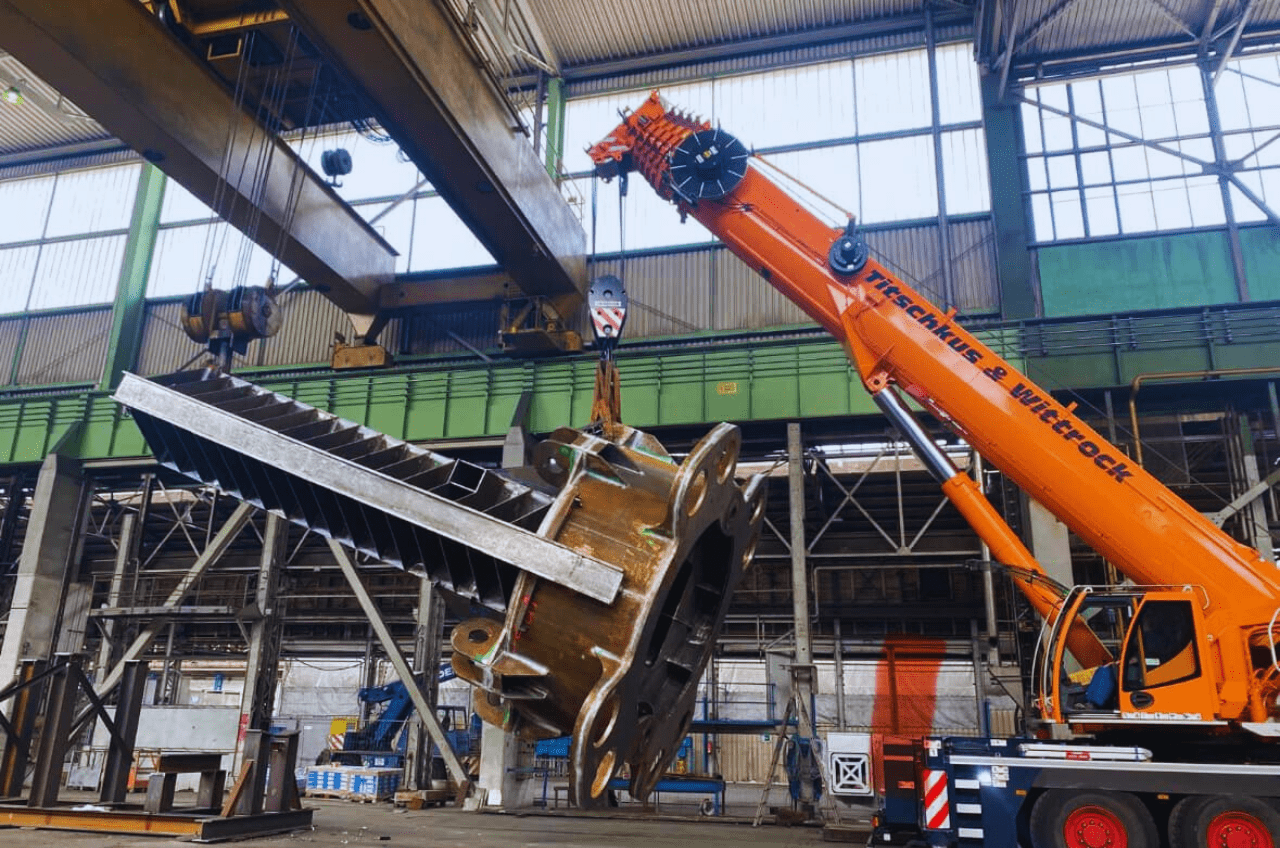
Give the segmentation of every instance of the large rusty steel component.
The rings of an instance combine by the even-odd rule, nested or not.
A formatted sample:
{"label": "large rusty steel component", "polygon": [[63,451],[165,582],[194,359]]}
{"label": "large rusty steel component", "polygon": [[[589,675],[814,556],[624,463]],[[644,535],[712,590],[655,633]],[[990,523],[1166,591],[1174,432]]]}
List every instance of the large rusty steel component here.
{"label": "large rusty steel component", "polygon": [[623,568],[622,592],[608,607],[527,573],[522,576],[503,621],[483,617],[461,623],[452,633],[456,673],[488,693],[476,706],[482,718],[531,740],[571,734],[569,794],[580,807],[602,803],[610,779],[626,764],[633,796],[646,797],[671,761],[692,720],[698,682],[709,659],[733,591],[758,542],[764,503],[761,477],[741,486],[734,477],[741,437],[736,426],[718,424],[678,466],[653,437],[627,427],[615,442],[570,429],[558,430],[535,450],[535,466],[542,477],[574,495],[574,507],[556,536],[557,541]]}
{"label": "large rusty steel component", "polygon": [[626,765],[633,796],[646,797],[671,760],[692,719],[696,690],[733,593],[759,539],[764,503],[763,477],[742,483],[735,476],[741,434],[733,425],[719,424],[678,464],[654,437],[620,424],[607,438],[564,427],[536,447],[532,467],[498,470],[450,459],[217,371],[203,369],[149,380],[126,374],[115,399],[127,406],[160,463],[375,559],[413,571],[488,611],[454,628],[454,665],[458,675],[483,690],[476,709],[484,719],[530,740],[572,734],[570,794],[588,808],[604,801],[608,781]]}

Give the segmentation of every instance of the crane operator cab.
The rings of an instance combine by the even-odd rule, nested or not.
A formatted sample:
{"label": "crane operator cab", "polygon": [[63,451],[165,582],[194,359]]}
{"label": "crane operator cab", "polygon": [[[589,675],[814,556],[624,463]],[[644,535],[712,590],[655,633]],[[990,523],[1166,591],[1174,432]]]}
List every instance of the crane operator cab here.
{"label": "crane operator cab", "polygon": [[[1037,654],[1040,714],[1047,723],[1066,723],[1076,730],[1097,730],[1099,725],[1134,724],[1215,724],[1216,686],[1206,666],[1203,592],[1191,586],[1181,589],[1156,589],[1076,587],[1065,597],[1061,613],[1052,624],[1046,625]],[[1084,636],[1094,648],[1079,658],[1071,649],[1085,642]]]}

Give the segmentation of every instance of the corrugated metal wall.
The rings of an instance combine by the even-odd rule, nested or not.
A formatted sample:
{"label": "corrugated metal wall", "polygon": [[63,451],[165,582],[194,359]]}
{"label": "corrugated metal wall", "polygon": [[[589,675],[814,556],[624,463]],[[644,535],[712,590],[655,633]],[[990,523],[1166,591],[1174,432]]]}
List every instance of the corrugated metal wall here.
{"label": "corrugated metal wall", "polygon": [[[625,337],[632,339],[684,335],[692,332],[753,330],[807,323],[808,317],[723,247],[716,246],[628,257],[624,269],[617,258],[593,263],[592,275],[623,273],[633,303]],[[24,385],[98,380],[104,360],[110,323],[108,308],[94,308],[84,311],[32,316],[16,382]],[[499,302],[426,310],[413,317],[390,322],[379,341],[396,355],[468,353],[466,345],[491,352],[499,346],[500,306]],[[346,316],[318,292],[303,289],[284,298],[285,324],[277,337],[250,345],[245,361],[247,365],[276,367],[329,362],[335,333],[353,334]],[[956,304],[968,316],[998,312],[998,289],[991,222],[983,219],[958,221],[950,224]],[[936,224],[873,231],[867,235],[876,257],[910,284],[942,302]],[[181,301],[163,300],[147,304],[138,371],[148,375],[174,371],[200,351],[180,329]],[[18,317],[0,322],[0,367],[6,375],[23,321]],[[567,325],[591,339],[584,309],[570,318]]]}
{"label": "corrugated metal wall", "polygon": [[[104,366],[111,324],[111,309],[104,307],[82,311],[29,316],[15,383],[22,385],[37,385],[73,382],[98,382]],[[22,319],[4,323],[21,325]]]}
{"label": "corrugated metal wall", "polygon": [[0,384],[10,383],[12,378],[11,370],[14,356],[20,340],[24,321],[19,317],[0,321]]}
{"label": "corrugated metal wall", "polygon": [[[806,315],[722,245],[628,257],[625,266],[616,258],[591,264],[590,275],[622,274],[632,303],[624,338],[635,339],[680,335],[696,332],[754,330],[808,323]],[[1000,311],[992,222],[984,218],[950,223],[954,304],[964,316],[991,315]],[[400,351],[412,354],[465,352],[465,347],[447,334],[454,333],[476,348],[489,351],[498,345],[500,303],[432,310],[406,320]],[[937,225],[932,224],[872,231],[867,236],[876,259],[941,305],[945,305]],[[590,330],[581,311],[568,324],[590,340]]]}

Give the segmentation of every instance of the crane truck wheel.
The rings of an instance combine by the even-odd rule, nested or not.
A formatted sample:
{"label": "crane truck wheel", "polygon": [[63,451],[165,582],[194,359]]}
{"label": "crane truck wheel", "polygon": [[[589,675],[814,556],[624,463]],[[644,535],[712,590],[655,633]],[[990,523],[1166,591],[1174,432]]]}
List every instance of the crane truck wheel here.
{"label": "crane truck wheel", "polygon": [[1088,792],[1055,789],[1047,791],[1037,799],[1032,809],[1030,820],[1032,848],[1159,848],[1160,841],[1158,830],[1150,813],[1136,796],[1122,792]]}
{"label": "crane truck wheel", "polygon": [[1280,843],[1280,812],[1276,801],[1236,795],[1238,796],[1189,796],[1178,803],[1170,815],[1168,831],[1170,848],[1204,848],[1222,846],[1226,848],[1276,848]]}

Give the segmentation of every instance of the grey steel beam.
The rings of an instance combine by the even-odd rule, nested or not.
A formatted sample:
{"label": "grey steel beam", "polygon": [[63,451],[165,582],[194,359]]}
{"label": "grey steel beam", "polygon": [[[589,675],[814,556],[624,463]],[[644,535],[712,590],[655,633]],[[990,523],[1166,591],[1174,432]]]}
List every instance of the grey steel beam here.
{"label": "grey steel beam", "polygon": [[455,503],[439,495],[415,488],[404,482],[276,432],[260,424],[134,375],[126,375],[114,399],[217,445],[253,457],[275,468],[303,474],[313,484],[435,533],[602,602],[611,603],[621,588],[621,570],[485,513]]}
{"label": "grey steel beam", "polygon": [[[99,121],[103,126],[253,238],[258,244],[281,259],[342,309],[354,316],[373,316],[380,286],[392,278],[395,251],[284,143],[235,102],[232,93],[180,43],[136,0],[80,0],[71,15],[62,5],[41,0],[0,0],[0,36],[13,55]],[[260,159],[267,161],[265,183],[257,168]],[[289,219],[296,191],[296,213]]]}
{"label": "grey steel beam", "polygon": [[439,3],[407,3],[396,0],[282,0],[282,7],[325,56],[371,97],[376,117],[526,294],[550,296],[562,315],[578,305],[587,284],[584,229],[543,167],[511,108],[480,69],[475,56]]}
{"label": "grey steel beam", "polygon": [[1227,64],[1233,57],[1255,5],[1254,0],[1245,0],[1245,4],[1241,10],[1238,18],[1233,27],[1227,44],[1217,59],[1217,65],[1212,74],[1212,85],[1216,85]]}
{"label": "grey steel beam", "polygon": [[812,708],[812,697],[814,689],[812,644],[808,597],[807,549],[804,526],[805,500],[801,424],[792,422],[787,425],[791,576],[794,628],[796,647],[792,681],[804,708],[801,712],[799,734],[812,735],[814,729],[809,714]]}
{"label": "grey steel beam", "polygon": [[485,270],[446,277],[419,278],[401,277],[383,287],[380,296],[381,309],[388,312],[466,302],[493,301],[504,299],[519,291],[511,276],[500,270]]}
{"label": "grey steel beam", "polygon": [[241,709],[241,727],[269,732],[276,688],[280,637],[279,628],[280,620],[276,607],[277,588],[280,580],[279,568],[288,534],[288,523],[283,519],[268,512],[264,533],[252,610],[246,617],[251,618],[249,648]]}
{"label": "grey steel beam", "polygon": [[435,705],[430,703],[422,687],[417,684],[413,671],[361,579],[352,560],[343,545],[329,538],[328,543],[334,557],[346,578],[398,676],[405,685],[418,714],[432,740],[439,749],[449,774],[464,793],[470,778],[449,743],[448,739],[435,714]]}
{"label": "grey steel beam", "polygon": [[1280,468],[1248,488],[1219,511],[1207,516],[1216,525],[1221,527],[1225,521],[1251,504],[1268,491],[1280,481]]}

